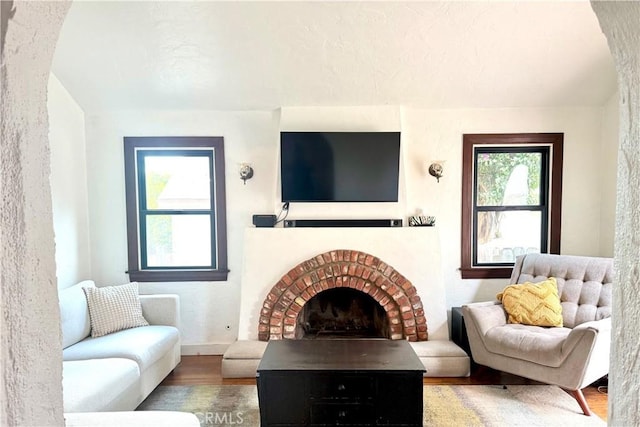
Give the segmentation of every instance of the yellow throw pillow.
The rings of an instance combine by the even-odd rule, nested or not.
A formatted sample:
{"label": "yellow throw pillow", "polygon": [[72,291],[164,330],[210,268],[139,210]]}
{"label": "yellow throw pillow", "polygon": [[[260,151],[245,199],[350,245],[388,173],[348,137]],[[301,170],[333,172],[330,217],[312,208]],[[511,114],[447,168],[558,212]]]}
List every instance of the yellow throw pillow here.
{"label": "yellow throw pillow", "polygon": [[502,292],[497,295],[497,299],[501,301],[508,315],[508,323],[515,323],[539,326],[563,326],[562,308],[559,297],[556,279],[552,277],[544,281],[537,283],[532,283],[528,282],[521,284],[508,285]]}

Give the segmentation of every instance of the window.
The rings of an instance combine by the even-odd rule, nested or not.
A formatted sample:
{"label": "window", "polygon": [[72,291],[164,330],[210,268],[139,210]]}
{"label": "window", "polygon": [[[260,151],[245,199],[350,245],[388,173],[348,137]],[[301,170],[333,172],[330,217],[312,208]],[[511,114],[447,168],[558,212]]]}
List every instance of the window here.
{"label": "window", "polygon": [[124,144],[128,248],[128,273],[131,280],[142,281],[223,281],[227,279],[227,256],[223,137],[124,137]]}
{"label": "window", "polygon": [[549,134],[467,134],[463,136],[463,154],[461,266],[462,278],[509,278],[516,257],[529,252],[560,253],[562,168],[563,134]]}

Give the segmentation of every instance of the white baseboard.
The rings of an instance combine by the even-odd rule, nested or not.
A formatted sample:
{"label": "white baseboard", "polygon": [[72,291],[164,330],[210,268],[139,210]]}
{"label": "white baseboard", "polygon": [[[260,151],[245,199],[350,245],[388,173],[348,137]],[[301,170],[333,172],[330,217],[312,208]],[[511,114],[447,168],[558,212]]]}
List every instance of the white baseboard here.
{"label": "white baseboard", "polygon": [[181,355],[189,356],[192,355],[222,355],[231,344],[232,343],[209,343],[207,344],[185,344],[181,345]]}

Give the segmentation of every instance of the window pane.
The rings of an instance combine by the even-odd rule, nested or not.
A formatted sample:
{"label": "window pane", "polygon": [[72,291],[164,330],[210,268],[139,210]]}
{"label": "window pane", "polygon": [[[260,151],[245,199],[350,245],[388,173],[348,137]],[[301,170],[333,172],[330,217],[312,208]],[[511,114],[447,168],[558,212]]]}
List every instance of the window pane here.
{"label": "window pane", "polygon": [[477,206],[540,205],[541,165],[542,153],[521,152],[499,153],[481,153],[477,153]]}
{"label": "window pane", "polygon": [[211,232],[209,215],[146,215],[146,224],[147,267],[198,267],[211,266]]}
{"label": "window pane", "polygon": [[145,163],[146,197],[147,209],[211,209],[210,192],[210,172],[209,157],[203,156],[163,156],[145,155]]}
{"label": "window pane", "polygon": [[541,249],[541,211],[519,211],[493,212],[477,212],[477,264],[513,263],[516,256],[528,253],[539,253]]}

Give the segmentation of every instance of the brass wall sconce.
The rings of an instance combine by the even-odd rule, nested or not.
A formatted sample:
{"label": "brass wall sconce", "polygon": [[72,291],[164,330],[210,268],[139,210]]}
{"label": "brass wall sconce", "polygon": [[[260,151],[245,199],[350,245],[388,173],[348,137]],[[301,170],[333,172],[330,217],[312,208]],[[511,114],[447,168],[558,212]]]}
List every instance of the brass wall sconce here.
{"label": "brass wall sconce", "polygon": [[247,180],[252,178],[254,174],[254,171],[250,163],[241,163],[239,167],[239,171],[240,177],[245,185]]}

